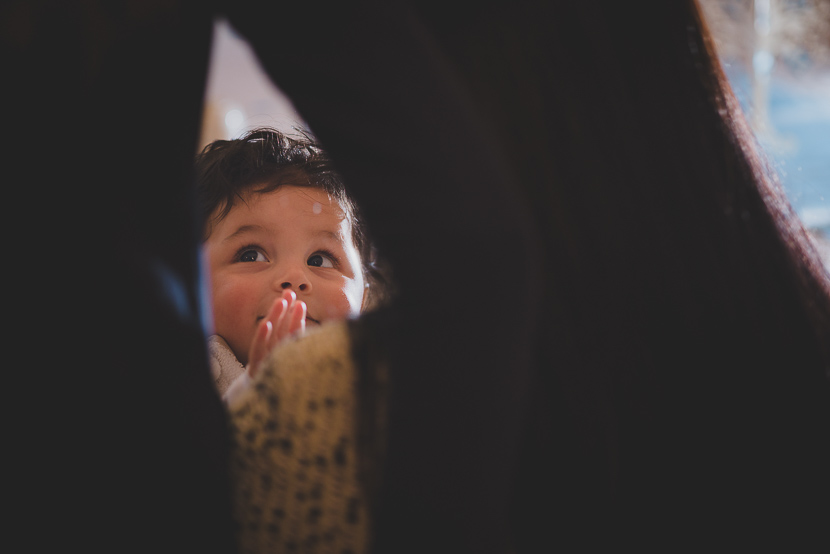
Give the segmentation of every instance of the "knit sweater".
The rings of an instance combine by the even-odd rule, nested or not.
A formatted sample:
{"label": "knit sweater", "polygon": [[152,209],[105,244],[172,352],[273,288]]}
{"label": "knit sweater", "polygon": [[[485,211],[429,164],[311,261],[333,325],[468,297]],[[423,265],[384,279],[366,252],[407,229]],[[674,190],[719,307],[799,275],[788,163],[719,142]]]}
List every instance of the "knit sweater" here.
{"label": "knit sweater", "polygon": [[358,553],[367,551],[370,523],[366,491],[358,479],[356,370],[346,323],[338,322],[311,330],[303,337],[282,342],[266,360],[256,378],[247,382],[228,399],[232,438],[231,468],[234,512],[238,526],[240,553],[279,552]]}

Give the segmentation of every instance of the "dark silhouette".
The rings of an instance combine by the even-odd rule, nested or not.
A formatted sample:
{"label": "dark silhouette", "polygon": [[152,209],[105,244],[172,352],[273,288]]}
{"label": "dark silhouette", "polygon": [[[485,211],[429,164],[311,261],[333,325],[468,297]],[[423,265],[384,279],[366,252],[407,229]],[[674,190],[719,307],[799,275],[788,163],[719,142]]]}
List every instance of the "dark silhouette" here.
{"label": "dark silhouette", "polygon": [[[14,263],[6,290],[17,303],[10,304],[15,359],[11,368],[15,440],[10,472],[20,477],[20,512],[32,526],[20,528],[34,551],[81,543],[85,551],[228,552],[234,549],[228,494],[226,417],[208,375],[199,291],[198,241],[202,224],[193,201],[191,168],[196,149],[213,17],[223,15],[252,43],[269,75],[287,92],[346,180],[395,271],[400,295],[394,312],[366,319],[366,330],[390,351],[398,391],[391,417],[396,440],[391,442],[390,475],[402,492],[398,505],[385,508],[393,521],[426,518],[427,529],[454,531],[447,546],[464,545],[470,528],[456,525],[454,505],[442,505],[446,494],[470,504],[474,521],[487,521],[500,511],[502,497],[478,486],[485,475],[500,490],[511,473],[502,458],[485,456],[493,439],[510,447],[516,427],[507,423],[521,405],[493,397],[516,388],[532,297],[527,278],[534,263],[526,217],[497,149],[464,96],[452,70],[406,5],[396,3],[164,2],[35,2],[4,3],[2,45],[10,95],[8,174],[18,176],[7,188],[9,260]],[[491,263],[493,279],[472,278],[468,264],[508,250],[516,257],[507,269]],[[413,452],[423,459],[440,456],[441,464],[400,465]],[[517,290],[500,294],[498,281],[507,281]],[[506,526],[493,529],[503,544]],[[488,544],[482,533],[473,544]]]}
{"label": "dark silhouette", "polygon": [[536,217],[544,241],[544,286],[538,342],[534,348],[536,373],[514,514],[517,550],[537,553],[539,544],[575,548],[639,546],[678,551],[709,549],[714,543],[765,546],[775,537],[799,542],[809,537],[826,545],[826,499],[830,491],[830,388],[830,296],[826,271],[757,148],[723,74],[695,2],[478,3],[456,17],[448,17],[440,3],[422,3],[422,14],[476,99],[476,105],[495,126]]}
{"label": "dark silhouette", "polygon": [[393,307],[361,318],[353,332],[390,360],[389,437],[377,502],[377,551],[385,552],[521,552],[638,546],[661,551],[700,550],[717,539],[757,546],[782,533],[790,540],[823,538],[830,458],[828,403],[828,277],[754,147],[717,63],[693,2],[461,3],[451,12],[442,3],[364,3],[10,2],[0,11],[10,110],[7,254],[12,332],[12,469],[22,492],[17,507],[34,525],[22,527],[32,548],[82,543],[85,551],[234,551],[227,486],[225,415],[209,380],[199,302],[198,218],[190,187],[213,16],[224,15],[252,44],[266,70],[294,102],[341,172],[395,273],[399,294]]}

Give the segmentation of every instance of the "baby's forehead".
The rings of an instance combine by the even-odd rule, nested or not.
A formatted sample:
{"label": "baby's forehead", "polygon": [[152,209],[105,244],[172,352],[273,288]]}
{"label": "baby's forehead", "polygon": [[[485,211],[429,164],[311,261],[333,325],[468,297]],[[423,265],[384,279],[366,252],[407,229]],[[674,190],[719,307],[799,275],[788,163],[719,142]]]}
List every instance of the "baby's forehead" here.
{"label": "baby's forehead", "polygon": [[270,188],[252,188],[243,195],[243,202],[250,207],[257,204],[266,203],[273,205],[287,213],[295,214],[300,217],[333,216],[340,220],[345,220],[348,224],[353,224],[353,212],[348,204],[343,202],[321,187],[307,185],[303,186],[285,184],[278,187]]}
{"label": "baby's forehead", "polygon": [[276,222],[285,220],[304,221],[322,219],[334,220],[341,224],[351,228],[353,221],[352,212],[333,196],[321,187],[284,184],[277,186],[266,184],[250,186],[238,191],[236,195],[224,202],[215,209],[206,229],[206,237],[212,235],[217,228],[252,220]]}

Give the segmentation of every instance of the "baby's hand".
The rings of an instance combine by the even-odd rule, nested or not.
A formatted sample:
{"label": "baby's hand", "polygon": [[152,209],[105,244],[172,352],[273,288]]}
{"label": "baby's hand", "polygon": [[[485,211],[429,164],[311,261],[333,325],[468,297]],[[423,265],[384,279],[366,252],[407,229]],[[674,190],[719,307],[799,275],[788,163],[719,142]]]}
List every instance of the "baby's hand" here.
{"label": "baby's hand", "polygon": [[305,320],[307,308],[304,302],[296,300],[296,294],[290,290],[285,290],[280,298],[276,300],[267,316],[262,320],[258,326],[249,350],[248,363],[247,369],[251,378],[255,377],[259,370],[259,366],[270,351],[282,340],[294,334],[302,334],[305,329]]}

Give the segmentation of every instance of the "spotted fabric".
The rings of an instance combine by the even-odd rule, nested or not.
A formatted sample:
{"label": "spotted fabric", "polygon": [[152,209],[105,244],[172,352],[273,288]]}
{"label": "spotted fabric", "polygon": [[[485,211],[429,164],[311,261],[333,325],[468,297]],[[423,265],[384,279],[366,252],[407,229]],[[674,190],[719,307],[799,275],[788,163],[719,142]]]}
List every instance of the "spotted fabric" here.
{"label": "spotted fabric", "polygon": [[300,339],[280,345],[268,359],[261,372],[248,388],[231,399],[229,407],[233,444],[231,463],[234,509],[241,553],[318,553],[355,554],[367,552],[371,522],[365,489],[358,483],[356,373],[346,323],[323,325]]}

